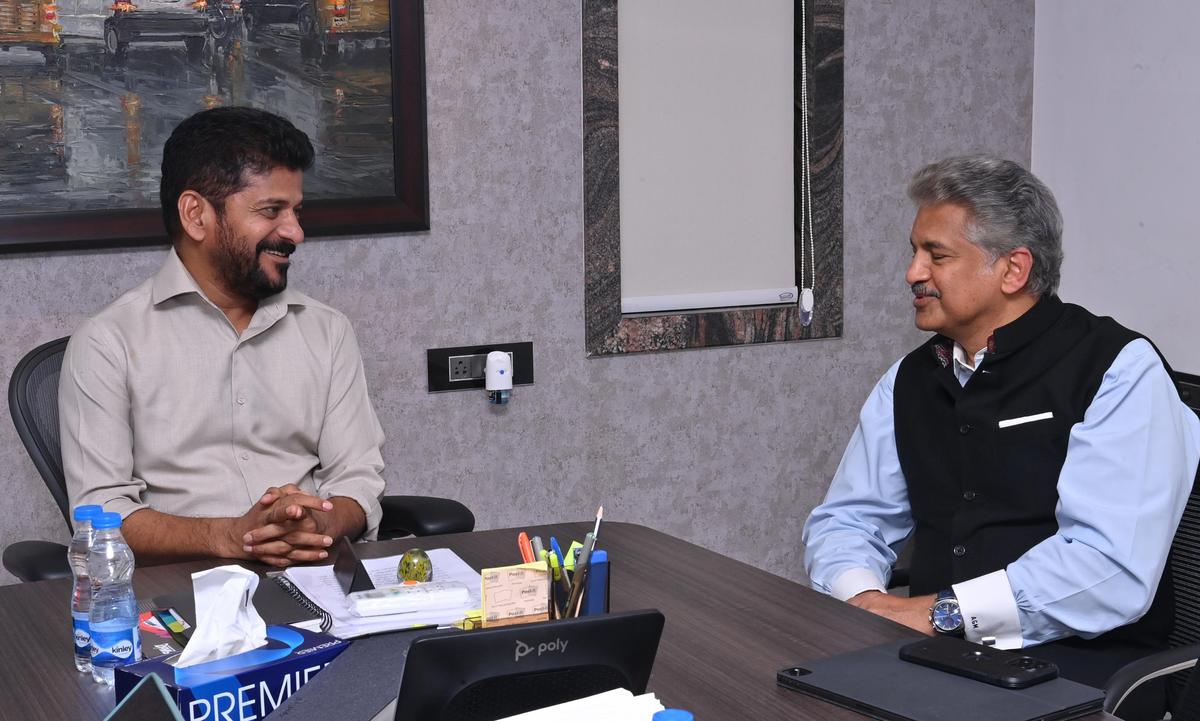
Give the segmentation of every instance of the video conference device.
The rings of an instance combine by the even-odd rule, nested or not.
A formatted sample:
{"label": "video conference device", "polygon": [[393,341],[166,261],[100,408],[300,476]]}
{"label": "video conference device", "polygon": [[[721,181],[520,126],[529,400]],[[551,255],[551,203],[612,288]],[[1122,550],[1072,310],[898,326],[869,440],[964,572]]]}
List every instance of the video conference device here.
{"label": "video conference device", "polygon": [[655,609],[454,633],[441,633],[416,638],[407,652],[394,721],[428,721],[464,718],[501,718],[622,687],[636,694],[645,693],[664,623],[664,616]]}

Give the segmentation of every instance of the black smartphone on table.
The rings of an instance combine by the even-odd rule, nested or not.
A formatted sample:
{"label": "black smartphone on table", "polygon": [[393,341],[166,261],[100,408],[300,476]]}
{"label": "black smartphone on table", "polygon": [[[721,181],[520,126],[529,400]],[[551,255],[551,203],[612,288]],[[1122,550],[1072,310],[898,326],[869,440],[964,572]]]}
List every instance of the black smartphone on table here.
{"label": "black smartphone on table", "polygon": [[1009,689],[1021,689],[1056,678],[1060,672],[1053,663],[1017,652],[976,644],[956,637],[938,636],[907,644],[899,649],[899,659]]}

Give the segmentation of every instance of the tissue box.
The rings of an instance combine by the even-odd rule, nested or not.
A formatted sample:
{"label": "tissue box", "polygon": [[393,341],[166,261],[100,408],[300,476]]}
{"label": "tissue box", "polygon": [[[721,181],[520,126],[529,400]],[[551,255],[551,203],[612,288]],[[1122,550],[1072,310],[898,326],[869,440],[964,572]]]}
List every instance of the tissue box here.
{"label": "tissue box", "polygon": [[116,699],[118,703],[149,673],[156,673],[164,683],[186,721],[250,721],[265,717],[345,649],[349,643],[329,635],[286,626],[267,626],[267,645],[248,652],[178,670],[166,662],[176,656],[164,656],[117,668],[115,675]]}

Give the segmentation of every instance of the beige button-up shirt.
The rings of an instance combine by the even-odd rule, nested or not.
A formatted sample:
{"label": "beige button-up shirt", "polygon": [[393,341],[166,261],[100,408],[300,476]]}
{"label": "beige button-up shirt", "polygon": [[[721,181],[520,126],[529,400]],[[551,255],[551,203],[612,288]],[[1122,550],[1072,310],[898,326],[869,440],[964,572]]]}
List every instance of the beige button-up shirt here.
{"label": "beige button-up shirt", "polygon": [[375,538],[381,516],[383,432],[370,402],[357,342],[345,315],[290,289],[265,299],[240,336],[221,310],[205,297],[173,249],[159,272],[82,324],[68,345],[60,377],[59,400],[62,455],[71,505],[99,504],[124,516],[145,507],[180,516],[229,517],[243,515],[269,487],[292,483],[321,497],[346,496],[361,504],[368,522],[364,538]]}

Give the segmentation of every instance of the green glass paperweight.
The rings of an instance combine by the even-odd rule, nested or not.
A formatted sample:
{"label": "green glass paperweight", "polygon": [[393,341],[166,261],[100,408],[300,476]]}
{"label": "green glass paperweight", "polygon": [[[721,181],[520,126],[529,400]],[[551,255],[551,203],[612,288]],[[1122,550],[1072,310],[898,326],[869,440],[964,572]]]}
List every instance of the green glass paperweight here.
{"label": "green glass paperweight", "polygon": [[420,549],[410,549],[403,554],[398,565],[397,577],[400,582],[414,581],[419,582],[427,582],[432,580],[433,576],[432,562],[426,552]]}

